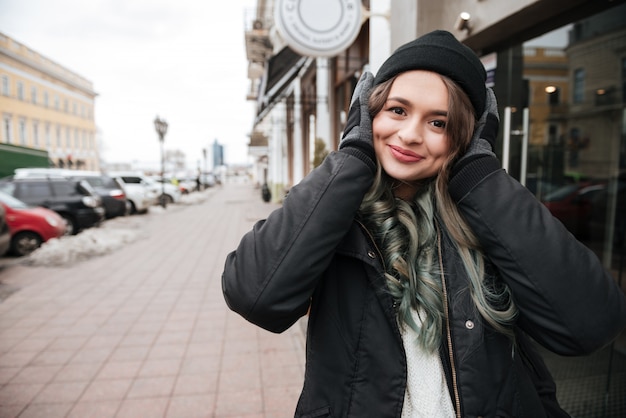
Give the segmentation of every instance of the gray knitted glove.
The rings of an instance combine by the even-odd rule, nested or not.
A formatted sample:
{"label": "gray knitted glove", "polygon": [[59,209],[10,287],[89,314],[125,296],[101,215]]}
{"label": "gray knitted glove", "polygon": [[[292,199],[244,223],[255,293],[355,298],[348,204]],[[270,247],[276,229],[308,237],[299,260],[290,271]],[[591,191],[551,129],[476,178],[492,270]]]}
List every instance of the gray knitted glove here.
{"label": "gray knitted glove", "polygon": [[498,133],[499,121],[496,98],[491,88],[487,88],[485,110],[481,116],[477,123],[469,146],[466,152],[454,165],[450,176],[449,189],[450,194],[455,201],[459,201],[477,184],[490,174],[500,169],[500,164],[494,152],[495,141]]}
{"label": "gray knitted glove", "polygon": [[372,124],[368,108],[368,100],[373,84],[374,78],[372,73],[365,71],[358,82],[352,97],[346,125],[343,136],[339,145],[340,151],[351,154],[359,158],[363,161],[375,172],[376,168],[375,159],[375,153],[373,145]]}
{"label": "gray knitted glove", "polygon": [[485,110],[476,124],[471,142],[468,149],[459,162],[481,156],[488,155],[495,157],[494,149],[499,127],[499,117],[497,107],[497,103],[494,92],[491,88],[487,87],[486,92],[486,101]]}

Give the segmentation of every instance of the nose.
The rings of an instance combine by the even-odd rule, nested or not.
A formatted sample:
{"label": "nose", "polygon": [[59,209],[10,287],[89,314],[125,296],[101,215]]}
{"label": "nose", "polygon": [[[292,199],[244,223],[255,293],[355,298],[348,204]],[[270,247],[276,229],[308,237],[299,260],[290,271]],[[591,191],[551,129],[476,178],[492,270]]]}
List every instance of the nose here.
{"label": "nose", "polygon": [[403,142],[408,144],[415,143],[421,143],[423,140],[423,135],[421,127],[418,118],[412,118],[404,121],[403,126],[398,130],[398,135]]}

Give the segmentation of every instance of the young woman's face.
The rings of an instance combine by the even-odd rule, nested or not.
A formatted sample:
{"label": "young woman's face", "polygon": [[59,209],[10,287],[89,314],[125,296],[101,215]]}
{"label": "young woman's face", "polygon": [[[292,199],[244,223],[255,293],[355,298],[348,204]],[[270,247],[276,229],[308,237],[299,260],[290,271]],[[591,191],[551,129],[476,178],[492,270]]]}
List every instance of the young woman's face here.
{"label": "young woman's face", "polygon": [[416,70],[399,74],[392,85],[386,101],[382,109],[374,118],[372,122],[374,145],[376,156],[382,167],[387,174],[403,183],[410,188],[410,184],[436,175],[448,157],[450,150],[446,129],[448,118],[448,90],[440,76],[432,72]]}

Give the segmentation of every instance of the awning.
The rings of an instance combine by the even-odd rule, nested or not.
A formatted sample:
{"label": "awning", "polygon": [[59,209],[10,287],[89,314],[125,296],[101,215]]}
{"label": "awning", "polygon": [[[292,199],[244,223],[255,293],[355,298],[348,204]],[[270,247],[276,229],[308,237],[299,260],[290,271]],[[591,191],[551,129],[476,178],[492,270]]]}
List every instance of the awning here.
{"label": "awning", "polygon": [[262,81],[258,98],[258,102],[257,115],[255,123],[258,123],[281,98],[281,94],[297,76],[301,69],[310,58],[299,55],[288,47],[285,47],[277,54],[268,60],[265,69],[265,74]]}

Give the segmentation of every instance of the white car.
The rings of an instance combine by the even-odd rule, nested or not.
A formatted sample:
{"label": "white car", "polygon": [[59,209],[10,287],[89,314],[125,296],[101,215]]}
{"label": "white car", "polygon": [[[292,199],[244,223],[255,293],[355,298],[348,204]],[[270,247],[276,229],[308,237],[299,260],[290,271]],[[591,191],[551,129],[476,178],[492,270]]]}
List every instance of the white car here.
{"label": "white car", "polygon": [[153,188],[153,184],[142,173],[132,172],[127,172],[114,171],[106,173],[111,177],[116,179],[123,187],[127,197],[131,205],[130,213],[147,213],[150,207],[157,203],[158,194]]}
{"label": "white car", "polygon": [[182,197],[182,193],[179,187],[167,181],[164,182],[159,179],[151,178],[147,177],[143,177],[145,181],[149,183],[151,188],[157,195],[157,203],[160,204],[166,203],[164,204],[179,203]]}

